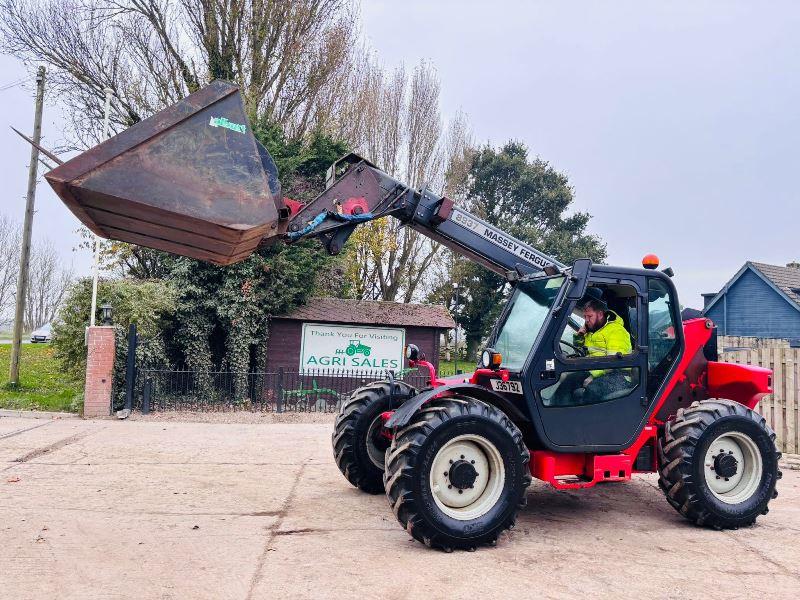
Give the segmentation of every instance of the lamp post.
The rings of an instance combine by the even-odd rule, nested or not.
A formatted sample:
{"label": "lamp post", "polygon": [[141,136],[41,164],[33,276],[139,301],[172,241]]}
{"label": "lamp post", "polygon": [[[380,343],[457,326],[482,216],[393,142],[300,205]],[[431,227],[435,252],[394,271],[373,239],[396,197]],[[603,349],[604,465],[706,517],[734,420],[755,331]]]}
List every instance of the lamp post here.
{"label": "lamp post", "polygon": [[113,311],[113,307],[107,303],[105,303],[100,307],[102,316],[102,322],[104,326],[111,326],[113,323],[112,315]]}
{"label": "lamp post", "polygon": [[[90,326],[95,326],[95,318],[99,272],[99,237],[94,233],[93,246],[93,269],[92,290],[90,316]],[[105,108],[104,113],[103,136],[104,140],[108,139],[110,128],[110,113],[113,90],[105,88]]]}
{"label": "lamp post", "polygon": [[[458,357],[459,353],[458,342],[458,333],[459,325],[457,319],[456,321],[454,337],[455,342],[454,363],[454,370],[455,374],[458,374]],[[459,303],[459,286],[456,281],[453,285],[455,297],[454,312],[457,316],[457,314]]]}

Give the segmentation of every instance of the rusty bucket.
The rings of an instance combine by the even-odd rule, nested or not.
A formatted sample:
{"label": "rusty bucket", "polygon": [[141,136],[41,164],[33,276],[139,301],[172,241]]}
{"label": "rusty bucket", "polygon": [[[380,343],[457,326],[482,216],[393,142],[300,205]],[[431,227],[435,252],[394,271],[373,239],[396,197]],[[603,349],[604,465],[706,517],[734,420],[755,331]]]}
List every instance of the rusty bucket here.
{"label": "rusty bucket", "polygon": [[89,229],[100,236],[132,243],[222,265],[234,263],[249,256],[264,238],[277,235],[279,216],[284,207],[275,165],[268,152],[256,140],[247,120],[238,87],[228,82],[216,81],[184,99],[48,172],[45,177],[62,200]]}

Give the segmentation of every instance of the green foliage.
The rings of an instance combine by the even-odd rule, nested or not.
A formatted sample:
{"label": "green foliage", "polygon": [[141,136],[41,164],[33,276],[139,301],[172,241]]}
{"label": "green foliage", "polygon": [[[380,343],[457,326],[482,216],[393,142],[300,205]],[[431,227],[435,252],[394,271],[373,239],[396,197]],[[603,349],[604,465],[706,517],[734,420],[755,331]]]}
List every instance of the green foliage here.
{"label": "green foliage", "polygon": [[[133,277],[155,273],[162,282],[105,282],[98,296],[115,307],[115,322],[124,326],[117,335],[117,362],[121,366],[128,348],[124,332],[129,322],[136,322],[145,344],[138,347],[137,356],[140,366],[157,366],[157,362],[179,364],[201,373],[196,382],[200,394],[211,389],[210,370],[223,369],[241,373],[265,367],[265,348],[270,315],[284,313],[303,303],[314,293],[337,295],[342,293],[345,279],[342,258],[331,258],[314,240],[289,246],[282,244],[261,248],[249,258],[234,265],[223,267],[126,244],[108,242],[104,247],[104,264],[116,271]],[[300,139],[288,139],[278,126],[260,122],[253,131],[257,138],[270,152],[279,170],[284,196],[307,202],[323,191],[326,168],[348,150],[346,144],[317,132]],[[56,329],[58,356],[77,373],[84,369],[83,329],[88,319],[90,282],[80,282],[66,302],[62,321]],[[246,375],[234,382],[237,396],[246,398]],[[128,305],[134,300],[142,303],[138,310]],[[124,369],[117,368],[118,379]],[[159,284],[163,289],[149,288]]]}
{"label": "green foliage", "polygon": [[39,410],[65,412],[78,412],[82,410],[83,398],[82,381],[75,380],[70,373],[64,370],[60,362],[55,357],[54,348],[49,344],[24,344],[21,350],[19,386],[11,388],[8,383],[8,378],[11,344],[1,344],[0,352],[0,408],[20,410]]}
{"label": "green foliage", "polygon": [[312,199],[323,190],[325,173],[333,162],[349,151],[348,143],[333,138],[321,132],[314,132],[306,139],[288,139],[279,126],[260,122],[253,130],[256,138],[266,147],[276,164],[285,195],[293,199],[303,201]]}
{"label": "green foliage", "polygon": [[[177,259],[169,278],[179,292],[179,301],[174,324],[175,340],[190,369],[204,371],[220,368],[237,372],[246,372],[251,368],[263,368],[263,364],[255,364],[259,348],[266,343],[269,315],[284,313],[305,302],[314,290],[315,275],[329,259],[319,244],[305,243],[292,246],[278,245],[261,249],[246,260],[226,268],[184,258]],[[235,389],[244,393],[244,378]]]}
{"label": "green foliage", "polygon": [[[574,198],[566,176],[553,168],[541,158],[529,159],[527,148],[521,143],[512,140],[499,149],[486,146],[474,155],[469,173],[466,200],[467,209],[503,230],[566,264],[580,257],[588,257],[600,262],[606,258],[605,244],[596,236],[585,232],[591,215],[581,212],[568,213]],[[429,300],[444,302],[454,307],[457,321],[465,331],[468,361],[474,360],[479,344],[498,317],[509,291],[505,280],[474,263],[459,258],[454,261],[450,280],[440,285]],[[457,307],[454,303],[453,281],[461,286]]]}
{"label": "green foliage", "polygon": [[[126,332],[130,323],[136,323],[140,333],[144,338],[156,340],[160,338],[164,329],[175,310],[176,293],[170,283],[158,280],[150,281],[139,281],[127,279],[101,280],[98,286],[98,306],[95,323],[101,323],[99,306],[106,302],[112,306],[114,323]],[[53,345],[55,358],[60,361],[64,371],[77,380],[83,380],[86,363],[85,329],[89,324],[92,282],[90,278],[84,278],[73,284],[53,324]],[[123,350],[118,346],[118,358]]]}
{"label": "green foliage", "polygon": [[[187,258],[171,258],[166,276],[178,294],[177,307],[169,336],[175,344],[174,351],[190,369],[203,372],[221,368],[243,374],[234,383],[237,397],[246,398],[246,371],[254,369],[264,369],[266,356],[263,351],[268,333],[269,315],[284,313],[303,303],[314,293],[336,293],[337,287],[329,274],[337,272],[337,259],[330,258],[318,243],[312,241],[289,245],[280,244],[261,248],[248,259],[227,267],[219,267]],[[256,136],[271,153],[279,169],[284,194],[294,199],[307,200],[314,198],[324,187],[324,174],[329,165],[348,150],[345,145],[321,134],[313,134],[307,141],[286,139],[278,127],[260,124],[255,130]],[[198,385],[201,389],[211,383],[201,377]]]}

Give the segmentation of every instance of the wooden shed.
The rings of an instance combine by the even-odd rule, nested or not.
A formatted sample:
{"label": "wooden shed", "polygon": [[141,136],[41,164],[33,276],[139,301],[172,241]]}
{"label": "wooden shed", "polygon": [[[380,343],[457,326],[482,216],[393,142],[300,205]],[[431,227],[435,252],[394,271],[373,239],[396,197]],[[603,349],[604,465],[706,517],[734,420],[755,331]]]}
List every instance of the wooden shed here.
{"label": "wooden shed", "polygon": [[321,369],[361,370],[366,369],[385,372],[385,368],[400,369],[406,365],[402,355],[404,347],[409,343],[417,345],[430,361],[438,367],[441,334],[456,325],[447,308],[441,305],[411,304],[380,301],[363,301],[328,298],[313,298],[305,305],[288,314],[272,318],[267,346],[267,370],[273,372],[282,367],[289,371]]}

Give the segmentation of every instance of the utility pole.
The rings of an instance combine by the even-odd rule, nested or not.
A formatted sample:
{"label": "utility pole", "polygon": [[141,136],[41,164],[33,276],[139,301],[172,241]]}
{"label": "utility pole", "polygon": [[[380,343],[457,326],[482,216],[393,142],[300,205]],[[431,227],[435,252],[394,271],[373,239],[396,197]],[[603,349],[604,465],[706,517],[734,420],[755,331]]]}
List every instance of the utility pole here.
{"label": "utility pole", "polygon": [[17,286],[15,314],[13,333],[9,383],[14,387],[19,386],[19,364],[22,329],[29,275],[29,263],[37,177],[37,170],[39,159],[39,153],[38,146],[41,142],[41,131],[45,77],[45,68],[40,66],[36,75],[37,89],[33,138],[35,143],[32,147],[29,168],[29,174],[23,232],[23,237]]}
{"label": "utility pole", "polygon": [[[93,276],[91,302],[90,323],[91,327],[95,326],[95,317],[97,301],[97,293],[99,274],[99,236],[94,233],[93,260]],[[104,142],[109,136],[111,99],[114,91],[109,88],[105,88],[105,107],[104,114],[103,137]]]}

